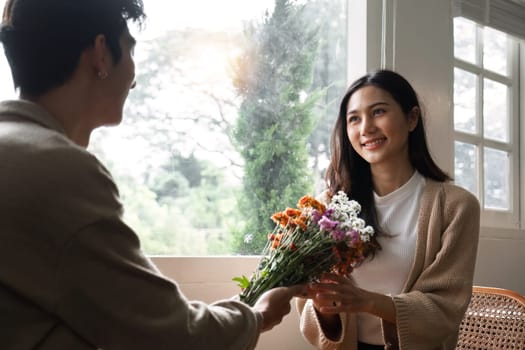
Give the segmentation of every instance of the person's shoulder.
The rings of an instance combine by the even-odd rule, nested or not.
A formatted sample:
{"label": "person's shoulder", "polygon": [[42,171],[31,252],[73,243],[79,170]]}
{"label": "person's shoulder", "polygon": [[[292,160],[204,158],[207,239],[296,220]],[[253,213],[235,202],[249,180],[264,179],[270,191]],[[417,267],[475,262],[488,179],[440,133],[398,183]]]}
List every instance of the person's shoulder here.
{"label": "person's shoulder", "polygon": [[10,182],[17,188],[24,188],[39,192],[55,191],[59,193],[80,193],[92,191],[96,188],[103,188],[114,193],[118,192],[111,175],[104,165],[92,154],[84,148],[77,145],[60,132],[36,125],[27,123],[14,128],[15,133],[10,140],[1,142],[0,153],[0,158],[9,164],[6,170],[11,178]]}
{"label": "person's shoulder", "polygon": [[95,156],[83,148],[67,142],[65,143],[58,143],[41,152],[39,161],[45,169],[40,168],[36,175],[40,178],[31,180],[35,185],[36,190],[44,195],[53,193],[53,203],[64,210],[71,217],[75,218],[74,224],[93,222],[103,217],[110,217],[120,216],[123,210],[117,185],[109,172]]}
{"label": "person's shoulder", "polygon": [[[18,117],[14,115],[10,118],[3,115],[2,123],[2,127],[0,131],[0,155],[4,160],[18,166],[14,170],[47,170],[52,171],[56,169],[66,170],[70,168],[71,163],[90,164],[95,164],[98,162],[83,148],[78,146],[65,135],[54,129],[33,120]],[[45,168],[40,169],[41,164],[46,164]]]}
{"label": "person's shoulder", "polygon": [[42,156],[42,161],[49,164],[48,168],[53,168],[52,173],[63,181],[69,188],[78,188],[80,192],[89,191],[94,191],[94,189],[99,189],[104,192],[112,193],[118,197],[118,191],[113,178],[108,169],[101,163],[97,157],[85,149],[74,144],[65,144],[51,148],[47,154]]}
{"label": "person's shoulder", "polygon": [[442,195],[446,206],[453,208],[464,207],[474,211],[480,211],[480,206],[479,201],[475,195],[471,192],[462,187],[461,187],[449,182],[440,182],[428,179],[426,179],[427,183],[427,191],[434,192],[434,196],[437,196],[440,192]]}
{"label": "person's shoulder", "polygon": [[98,158],[84,148],[77,145],[61,134],[55,133],[48,135],[44,142],[32,149],[30,157],[35,165],[40,165],[38,170],[44,173],[49,173],[61,178],[68,178],[77,182],[81,182],[93,178],[94,175],[105,177],[111,177],[107,170],[98,159]]}

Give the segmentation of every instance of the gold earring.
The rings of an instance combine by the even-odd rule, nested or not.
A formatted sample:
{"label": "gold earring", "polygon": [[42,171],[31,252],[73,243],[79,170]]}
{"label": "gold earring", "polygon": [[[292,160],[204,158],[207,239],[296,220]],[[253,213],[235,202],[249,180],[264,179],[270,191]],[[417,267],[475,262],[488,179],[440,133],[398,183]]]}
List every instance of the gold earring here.
{"label": "gold earring", "polygon": [[97,73],[97,77],[101,80],[103,80],[107,78],[108,77],[108,73],[105,71],[100,71]]}

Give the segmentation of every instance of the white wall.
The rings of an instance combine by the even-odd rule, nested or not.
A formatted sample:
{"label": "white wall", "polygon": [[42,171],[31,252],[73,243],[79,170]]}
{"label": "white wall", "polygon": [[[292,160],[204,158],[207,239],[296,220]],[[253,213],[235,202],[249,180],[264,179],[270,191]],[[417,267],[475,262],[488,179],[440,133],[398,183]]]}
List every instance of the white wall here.
{"label": "white wall", "polygon": [[[210,303],[222,299],[227,299],[239,293],[240,289],[232,279],[234,277],[251,274],[256,268],[259,258],[255,257],[211,257],[197,258],[183,257],[177,258],[157,257],[152,259],[163,273],[177,282],[184,293],[190,300],[200,300]],[[314,349],[302,337],[298,327],[299,321],[296,309],[292,306],[292,310],[282,323],[270,331],[262,334],[256,350],[299,350]]]}
{"label": "white wall", "polygon": [[[442,168],[453,174],[452,104],[453,84],[453,49],[451,15],[451,1],[442,0],[349,0],[350,33],[349,38],[349,56],[352,60],[349,75],[352,80],[370,69],[382,66],[396,70],[409,79],[419,93],[426,108],[426,123],[431,151]],[[164,273],[179,282],[182,290],[190,298],[211,302],[218,299],[229,297],[239,292],[231,278],[243,274],[251,274],[257,263],[257,258],[243,257],[226,258],[157,258],[153,259]],[[507,288],[525,295],[525,232],[521,230],[504,230],[496,228],[482,228],[474,284]],[[283,323],[270,332],[263,335],[256,349],[262,350],[279,349],[296,350],[312,348],[304,341],[299,332],[296,311],[293,310]]]}

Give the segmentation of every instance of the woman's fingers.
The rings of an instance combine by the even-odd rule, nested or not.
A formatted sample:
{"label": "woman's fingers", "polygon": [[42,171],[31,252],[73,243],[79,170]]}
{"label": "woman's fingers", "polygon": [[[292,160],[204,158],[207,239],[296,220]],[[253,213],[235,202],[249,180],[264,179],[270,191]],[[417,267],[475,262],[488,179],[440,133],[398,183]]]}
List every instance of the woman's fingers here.
{"label": "woman's fingers", "polygon": [[350,279],[344,276],[339,275],[331,273],[324,273],[326,274],[322,274],[320,280],[325,283],[331,283],[346,284],[351,282]]}
{"label": "woman's fingers", "polygon": [[320,282],[312,283],[308,285],[308,289],[313,292],[342,292],[348,289],[349,286],[352,287],[352,282],[347,278],[333,274],[328,274],[321,276]]}

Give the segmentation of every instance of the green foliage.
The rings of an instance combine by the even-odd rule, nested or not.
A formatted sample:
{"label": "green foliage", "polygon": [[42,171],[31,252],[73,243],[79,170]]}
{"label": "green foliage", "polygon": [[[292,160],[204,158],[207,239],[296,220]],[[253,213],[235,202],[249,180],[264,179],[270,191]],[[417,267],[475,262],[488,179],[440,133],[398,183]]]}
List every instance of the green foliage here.
{"label": "green foliage", "polygon": [[[150,181],[150,186],[157,195],[160,200],[180,197],[189,195],[190,188],[200,187],[202,181],[203,175],[204,162],[200,161],[192,154],[187,158],[178,154],[172,154],[166,162],[160,166],[158,172]],[[213,177],[209,177],[207,181],[217,182]]]}
{"label": "green foliage", "polygon": [[308,167],[308,153],[307,142],[313,128],[315,120],[313,110],[320,93],[311,92],[314,64],[318,48],[318,30],[307,21],[305,15],[305,6],[290,0],[276,0],[274,11],[266,16],[260,25],[252,25],[246,29],[246,41],[244,54],[238,59],[235,69],[234,84],[243,100],[239,112],[239,116],[234,136],[239,150],[245,161],[244,190],[241,206],[247,218],[247,223],[243,232],[254,235],[250,243],[237,237],[237,248],[240,253],[260,253],[266,242],[266,234],[274,228],[269,216],[287,206],[294,206],[301,196],[310,192],[312,187],[311,173]]}
{"label": "green foliage", "polygon": [[[140,237],[143,250],[147,253],[153,255],[176,255],[189,256],[230,255],[232,243],[230,232],[241,223],[236,202],[238,191],[235,185],[227,185],[223,180],[221,171],[208,163],[200,161],[200,165],[203,170],[201,183],[195,187],[188,186],[185,193],[175,196],[167,196],[161,199],[151,187],[126,174],[114,172],[115,178],[119,186],[122,200],[125,204],[124,220]],[[158,177],[165,177],[166,173],[160,173]],[[172,173],[183,177],[178,171]],[[152,182],[158,182],[155,177]],[[186,178],[185,183],[191,182]]]}
{"label": "green foliage", "polygon": [[244,289],[248,287],[250,283],[250,281],[247,277],[243,275],[242,277],[234,277],[232,280],[238,283],[238,286],[242,289]]}
{"label": "green foliage", "polygon": [[329,157],[329,140],[338,112],[339,103],[346,89],[347,81],[346,73],[347,59],[347,23],[346,19],[347,7],[347,1],[341,0],[313,0],[308,2],[305,15],[308,21],[319,26],[319,52],[316,58],[313,79],[313,87],[325,92],[315,105],[315,114],[318,116],[315,127],[308,140],[312,168],[316,173],[315,178],[317,191],[324,189],[323,179],[326,169],[324,160]]}

